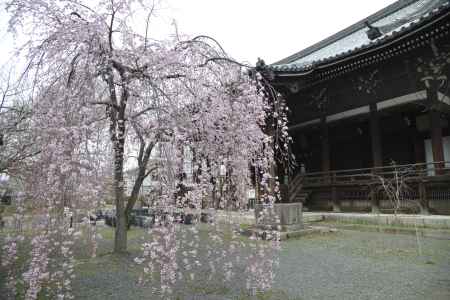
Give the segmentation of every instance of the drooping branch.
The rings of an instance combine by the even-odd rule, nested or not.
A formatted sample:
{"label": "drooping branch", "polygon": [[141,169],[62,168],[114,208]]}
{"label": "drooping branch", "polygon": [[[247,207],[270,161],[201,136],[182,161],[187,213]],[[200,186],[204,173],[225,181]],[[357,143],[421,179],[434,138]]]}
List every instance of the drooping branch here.
{"label": "drooping branch", "polygon": [[213,41],[219,48],[222,52],[223,55],[227,56],[227,54],[226,52],[219,42],[215,39],[209,36],[205,35],[201,35],[197,36],[192,39],[193,41],[197,41],[201,39],[207,39]]}
{"label": "drooping branch", "polygon": [[214,57],[206,59],[202,64],[197,65],[199,66],[197,67],[203,67],[207,66],[210,62],[218,62],[223,61],[238,65],[239,66],[247,68],[253,68],[252,66],[242,63],[236,61],[230,58],[226,57]]}

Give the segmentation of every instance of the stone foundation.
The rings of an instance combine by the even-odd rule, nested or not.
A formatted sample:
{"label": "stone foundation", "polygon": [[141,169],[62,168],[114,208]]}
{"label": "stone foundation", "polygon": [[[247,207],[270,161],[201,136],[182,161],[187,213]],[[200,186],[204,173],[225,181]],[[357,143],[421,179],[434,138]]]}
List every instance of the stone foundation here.
{"label": "stone foundation", "polygon": [[302,203],[276,203],[273,207],[264,209],[266,207],[262,204],[255,205],[255,213],[256,225],[260,227],[268,227],[282,231],[298,230],[304,228],[302,216]]}

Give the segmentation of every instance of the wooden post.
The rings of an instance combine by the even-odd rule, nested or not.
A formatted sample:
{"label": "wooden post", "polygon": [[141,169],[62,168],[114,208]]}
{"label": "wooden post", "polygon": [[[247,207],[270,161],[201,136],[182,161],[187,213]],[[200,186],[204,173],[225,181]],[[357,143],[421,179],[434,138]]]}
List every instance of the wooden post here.
{"label": "wooden post", "polygon": [[333,212],[341,212],[341,210],[337,193],[337,188],[336,186],[332,186],[331,195],[332,193],[332,202]]}
{"label": "wooden post", "polygon": [[417,124],[415,116],[410,116],[411,124],[409,131],[410,132],[411,140],[413,144],[414,153],[414,157],[415,163],[423,163],[426,161],[425,156],[425,151],[424,142],[422,138],[420,136],[417,128]]}
{"label": "wooden post", "polygon": [[[430,110],[429,112],[431,136],[431,140],[433,156],[433,162],[443,162],[444,160],[443,145],[442,132],[440,116],[439,112],[435,110]],[[439,164],[435,164],[436,175],[442,174],[443,164]]]}
{"label": "wooden post", "polygon": [[[370,109],[370,129],[371,137],[372,151],[373,167],[382,167],[383,165],[382,151],[381,136],[379,120],[378,112],[376,103],[371,103],[369,107]],[[380,211],[379,206],[379,202],[377,198],[376,187],[372,186],[370,191],[371,205],[371,213],[379,213]],[[372,172],[376,172],[376,170],[372,170]]]}
{"label": "wooden post", "polygon": [[[443,162],[444,160],[443,146],[442,133],[440,114],[437,110],[436,105],[439,103],[438,98],[438,84],[437,80],[428,80],[427,83],[427,94],[429,110],[430,130],[433,158],[433,162]],[[442,174],[443,164],[435,164],[435,169],[436,175]]]}
{"label": "wooden post", "polygon": [[331,163],[330,162],[330,151],[329,138],[329,134],[328,127],[326,123],[326,118],[325,116],[321,118],[321,131],[322,151],[322,171],[325,172],[329,172],[331,168],[330,167]]}
{"label": "wooden post", "polygon": [[370,125],[371,137],[372,147],[373,167],[380,167],[383,165],[382,152],[381,136],[379,120],[378,112],[377,108],[376,103],[370,103]]}
{"label": "wooden post", "polygon": [[429,213],[429,205],[426,193],[426,190],[425,183],[421,181],[420,183],[419,181],[419,200],[420,214],[428,215]]}
{"label": "wooden post", "polygon": [[378,200],[376,186],[371,186],[370,189],[371,210],[371,212],[376,214],[380,213],[379,202],[379,198]]}

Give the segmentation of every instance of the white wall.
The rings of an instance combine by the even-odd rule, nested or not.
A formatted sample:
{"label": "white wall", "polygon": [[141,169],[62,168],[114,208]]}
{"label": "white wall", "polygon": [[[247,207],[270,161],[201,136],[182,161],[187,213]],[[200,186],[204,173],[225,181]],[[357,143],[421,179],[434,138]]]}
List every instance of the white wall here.
{"label": "white wall", "polygon": [[[446,163],[445,167],[450,167],[450,135],[446,137],[443,137],[444,158],[445,161],[449,163]],[[431,139],[427,139],[425,140],[424,141],[425,145],[426,163],[432,163],[433,161],[433,155],[432,148]],[[428,174],[429,176],[433,176],[435,175],[434,166],[429,168]]]}

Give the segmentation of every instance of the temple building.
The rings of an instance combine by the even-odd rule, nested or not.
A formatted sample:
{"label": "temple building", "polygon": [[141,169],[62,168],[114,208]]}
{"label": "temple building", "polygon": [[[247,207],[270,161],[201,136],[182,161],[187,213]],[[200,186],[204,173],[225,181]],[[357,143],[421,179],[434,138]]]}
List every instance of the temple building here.
{"label": "temple building", "polygon": [[309,210],[393,212],[391,211],[450,214],[450,99],[449,86],[450,64],[450,0],[400,0],[353,25],[303,50],[273,64],[259,66],[263,75],[284,97],[290,110],[289,121],[289,130],[293,140],[292,151],[296,159],[295,171],[288,176],[279,170],[288,188],[284,201],[292,202],[301,199]]}

